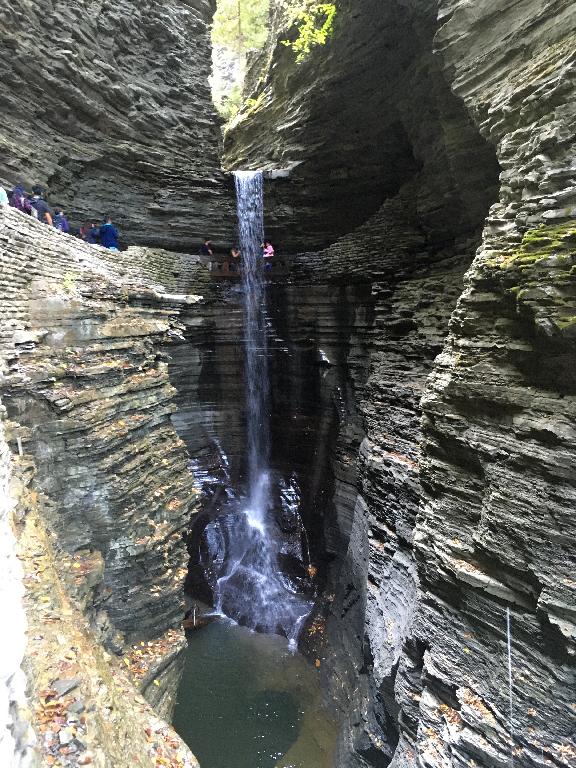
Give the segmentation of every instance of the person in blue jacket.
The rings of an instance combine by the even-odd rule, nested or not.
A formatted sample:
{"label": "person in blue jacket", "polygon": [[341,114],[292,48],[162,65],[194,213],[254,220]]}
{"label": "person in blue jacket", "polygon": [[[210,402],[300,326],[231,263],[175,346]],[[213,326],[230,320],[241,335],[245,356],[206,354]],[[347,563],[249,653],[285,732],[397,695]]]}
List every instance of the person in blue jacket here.
{"label": "person in blue jacket", "polygon": [[112,219],[108,214],[105,219],[105,223],[100,227],[99,234],[100,244],[110,250],[117,251],[119,250],[118,240],[119,234],[112,222]]}
{"label": "person in blue jacket", "polygon": [[86,243],[91,244],[99,244],[99,228],[96,224],[92,222],[87,222],[80,230],[80,236]]}
{"label": "person in blue jacket", "polygon": [[62,209],[56,209],[55,214],[53,218],[53,226],[61,231],[65,233],[69,233],[70,229],[68,221]]}

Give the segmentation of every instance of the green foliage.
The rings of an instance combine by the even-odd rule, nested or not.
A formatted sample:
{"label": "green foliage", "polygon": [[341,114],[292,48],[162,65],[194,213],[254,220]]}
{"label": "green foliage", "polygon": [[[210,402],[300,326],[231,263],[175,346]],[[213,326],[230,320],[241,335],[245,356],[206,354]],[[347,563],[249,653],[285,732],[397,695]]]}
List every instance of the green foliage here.
{"label": "green foliage", "polygon": [[323,45],[331,38],[334,32],[334,26],[337,10],[335,3],[311,3],[304,9],[296,11],[294,20],[298,29],[298,35],[295,40],[282,40],[282,44],[291,48],[296,55],[296,61],[301,63],[310,53],[312,48]]}
{"label": "green foliage", "polygon": [[218,0],[217,10],[215,14],[212,36],[213,44],[235,49],[242,54],[249,50],[262,47],[266,41],[268,28],[269,0]]}
{"label": "green foliage", "polygon": [[244,106],[248,113],[254,112],[258,110],[262,105],[264,101],[264,93],[260,93],[257,98],[249,98],[244,102]]}
{"label": "green foliage", "polygon": [[221,101],[216,105],[219,113],[227,122],[231,121],[239,111],[242,104],[242,91],[240,83],[235,83],[228,93],[223,96]]}
{"label": "green foliage", "polygon": [[226,122],[230,122],[241,108],[243,84],[246,70],[247,53],[252,50],[262,48],[267,40],[270,0],[218,0],[212,31],[212,40],[215,47],[221,49],[221,56],[216,61],[212,80],[213,96],[218,111]]}

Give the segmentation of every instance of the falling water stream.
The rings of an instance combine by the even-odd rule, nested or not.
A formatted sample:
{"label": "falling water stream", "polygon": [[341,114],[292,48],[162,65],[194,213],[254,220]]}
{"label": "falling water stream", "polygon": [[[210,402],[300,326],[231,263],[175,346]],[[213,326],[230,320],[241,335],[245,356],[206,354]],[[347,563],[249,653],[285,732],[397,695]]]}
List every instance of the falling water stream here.
{"label": "falling water stream", "polygon": [[216,588],[216,608],[222,613],[244,625],[261,632],[282,634],[295,643],[302,625],[312,606],[311,601],[302,596],[281,571],[277,557],[284,543],[272,510],[271,492],[269,402],[269,386],[265,290],[261,245],[263,238],[263,180],[260,172],[236,172],[239,237],[242,261],[244,312],[245,399],[247,453],[246,492],[234,513],[227,518],[226,552]]}
{"label": "falling water stream", "polygon": [[[230,492],[204,529],[199,546],[205,554],[201,560],[212,589],[215,612],[225,619],[190,634],[184,677],[179,691],[174,721],[177,730],[196,753],[203,768],[331,768],[336,734],[334,723],[323,707],[318,671],[296,651],[296,642],[313,604],[310,588],[304,595],[297,581],[281,567],[281,555],[296,551],[296,560],[309,564],[309,547],[298,509],[299,498],[293,479],[283,479],[270,467],[270,402],[267,340],[269,335],[261,245],[263,237],[263,174],[256,172],[237,172],[236,177],[239,239],[242,258],[244,325],[246,456],[243,486]],[[286,534],[286,520],[291,519],[292,534]]]}

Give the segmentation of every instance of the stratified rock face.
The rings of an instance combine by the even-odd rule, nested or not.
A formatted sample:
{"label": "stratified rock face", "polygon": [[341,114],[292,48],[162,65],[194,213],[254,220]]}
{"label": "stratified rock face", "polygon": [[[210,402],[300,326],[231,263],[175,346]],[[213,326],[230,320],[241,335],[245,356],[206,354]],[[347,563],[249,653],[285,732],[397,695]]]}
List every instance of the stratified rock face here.
{"label": "stratified rock face", "polygon": [[[354,398],[360,413],[341,414],[332,451],[335,515],[327,523],[327,548],[332,554],[324,614],[330,650],[322,662],[349,707],[338,766],[505,766],[566,766],[574,763],[574,508],[576,485],[574,466],[576,197],[574,83],[576,12],[570,2],[408,2],[340,6],[341,25],[333,41],[296,71],[287,64],[288,51],[278,48],[259,103],[228,136],[228,163],[281,167],[300,161],[290,180],[270,182],[276,207],[268,223],[290,243],[285,224],[292,216],[307,243],[321,243],[347,231],[327,251],[299,256],[292,279],[313,283],[366,283],[371,287],[373,320],[359,346],[371,356],[368,376],[354,380]],[[357,179],[380,173],[380,200]],[[399,173],[395,159],[407,156],[400,146],[409,147],[417,163]],[[267,147],[256,131],[266,124],[277,130]],[[502,170],[499,203],[495,186],[495,156]],[[394,61],[387,63],[378,41],[385,40]],[[509,696],[508,641],[513,659]],[[352,47],[352,40],[365,42],[365,54]],[[358,340],[350,337],[351,361]],[[477,232],[485,219],[483,242]]]}
{"label": "stratified rock face", "polygon": [[[29,720],[40,737],[35,748],[46,760],[58,755],[57,720],[79,736],[83,756],[105,766],[155,765],[158,751],[185,766],[197,765],[188,749],[137,693],[137,687],[168,717],[180,668],[179,655],[185,640],[177,627],[183,615],[183,590],[187,559],[183,534],[195,509],[195,493],[186,450],[171,424],[174,402],[163,349],[179,334],[178,308],[197,301],[197,297],[170,294],[136,280],[138,260],[148,261],[139,250],[116,254],[83,243],[10,208],[0,210],[0,258],[5,296],[0,319],[0,390],[6,410],[6,440],[12,455],[1,444],[1,510],[4,523],[9,511],[17,538],[18,554],[24,565],[24,603],[29,629],[24,665],[28,680]],[[13,653],[0,701],[13,696],[12,717],[16,723],[11,763],[25,753],[29,740],[17,709],[20,682],[16,674],[19,627],[15,624]],[[164,266],[173,277],[186,263],[167,254]],[[7,508],[6,479],[11,478],[14,501]],[[152,252],[147,267],[156,270],[158,253]],[[86,723],[78,724],[78,713],[88,708]],[[125,666],[104,650],[124,656]],[[45,707],[47,695],[55,700],[48,713]],[[154,749],[145,732],[156,733]],[[14,580],[14,599],[21,597]],[[194,259],[186,261],[194,275]]]}
{"label": "stratified rock face", "polygon": [[27,702],[25,696],[26,679],[21,668],[26,646],[26,621],[22,603],[24,591],[22,566],[16,555],[15,537],[10,524],[14,500],[10,489],[11,477],[11,454],[6,441],[3,422],[5,416],[3,407],[0,403],[0,576],[1,580],[0,601],[2,613],[10,622],[10,632],[4,637],[0,676],[0,714],[3,730],[2,740],[0,744],[0,757],[2,764],[20,768],[31,768],[34,764],[34,739],[26,718]]}
{"label": "stratified rock face", "polygon": [[0,115],[0,181],[8,185],[21,181],[46,186],[51,203],[65,207],[75,225],[112,213],[126,242],[186,251],[197,248],[205,235],[230,243],[233,231],[233,196],[230,183],[220,171],[218,123],[207,84],[212,62],[208,30],[215,4],[208,0],[184,0],[152,2],[108,2],[43,4],[38,0],[7,0],[0,10],[0,77],[4,86]]}
{"label": "stratified rock face", "polygon": [[[371,275],[371,322],[361,336],[350,336],[349,366],[353,365],[361,349],[368,363],[353,380],[351,396],[337,426],[336,450],[332,450],[332,466],[335,477],[334,517],[328,521],[326,539],[335,559],[328,572],[326,623],[329,650],[325,662],[336,698],[340,694],[346,717],[338,763],[347,766],[385,764],[393,755],[397,739],[398,705],[393,694],[396,669],[418,605],[418,573],[413,551],[413,533],[421,498],[419,479],[420,402],[435,356],[442,350],[449,319],[462,289],[462,277],[474,253],[476,238],[464,239],[441,251],[431,250],[419,228],[410,187],[358,229],[321,254],[306,254],[297,261],[308,280],[362,281],[364,275]],[[349,411],[350,399],[357,406]]]}
{"label": "stratified rock face", "polygon": [[35,459],[37,489],[46,495],[45,514],[63,552],[98,552],[101,556],[100,574],[93,574],[92,617],[113,644],[115,630],[136,638],[157,636],[177,621],[182,612],[181,593],[185,556],[181,532],[189,518],[194,494],[185,449],[171,426],[170,416],[174,408],[166,367],[159,349],[174,332],[176,310],[161,309],[159,295],[123,283],[97,254],[106,257],[108,252],[88,246],[12,210],[3,213],[2,258],[8,315],[2,327],[3,358],[8,362],[2,395],[12,422],[11,439],[19,438],[23,451]]}
{"label": "stratified rock face", "polygon": [[[576,315],[576,171],[574,163],[576,13],[572,2],[470,5],[450,3],[447,23],[438,34],[438,44],[457,93],[463,97],[485,135],[495,142],[503,172],[500,202],[493,207],[485,229],[483,245],[468,274],[445,350],[438,359],[424,401],[423,507],[414,535],[423,595],[414,628],[418,657],[403,657],[397,686],[407,722],[397,763],[413,765],[413,752],[425,756],[429,765],[505,764],[513,753],[516,766],[571,765],[576,757],[574,706],[576,641],[574,519],[576,484],[574,438],[576,400],[574,319]],[[508,691],[507,610],[511,620],[512,690]]]}
{"label": "stratified rock face", "polygon": [[[284,279],[267,285],[267,317],[272,431],[270,468],[273,475],[276,517],[284,534],[294,534],[290,544],[282,554],[287,573],[305,581],[301,560],[320,570],[319,581],[325,580],[327,541],[331,534],[334,475],[331,464],[334,435],[341,416],[354,410],[353,381],[365,377],[366,353],[361,344],[372,323],[370,286],[366,285],[325,285],[304,280],[288,283]],[[170,380],[177,390],[177,411],[173,416],[174,425],[188,447],[197,484],[203,491],[203,514],[197,517],[189,546],[192,557],[189,587],[195,596],[210,603],[212,596],[199,556],[199,542],[209,520],[242,492],[246,481],[246,436],[242,293],[238,284],[220,284],[212,296],[179,315],[185,329],[183,342],[170,346]],[[350,423],[350,438],[358,448],[359,439]],[[303,534],[297,511],[308,535]],[[328,559],[332,557],[333,547],[330,543]]]}
{"label": "stratified rock face", "polygon": [[[266,230],[284,251],[311,250],[326,246],[370,217],[408,181],[419,179],[414,191],[422,231],[439,241],[453,238],[456,231],[473,228],[484,217],[487,207],[495,199],[498,168],[492,151],[472,124],[462,102],[452,94],[440,70],[440,62],[432,55],[432,39],[437,26],[435,3],[363,1],[361,9],[351,0],[339,1],[335,35],[326,46],[314,49],[308,60],[298,64],[292,51],[278,42],[270,59],[270,66],[256,86],[252,104],[226,134],[224,163],[228,168],[293,168],[290,178],[267,183]],[[280,30],[279,37],[286,37],[290,31]]]}

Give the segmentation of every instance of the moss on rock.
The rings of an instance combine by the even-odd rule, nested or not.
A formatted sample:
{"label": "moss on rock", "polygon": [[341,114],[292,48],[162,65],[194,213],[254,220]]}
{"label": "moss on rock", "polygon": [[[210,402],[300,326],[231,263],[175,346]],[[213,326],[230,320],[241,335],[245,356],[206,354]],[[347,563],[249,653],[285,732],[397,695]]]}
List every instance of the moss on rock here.
{"label": "moss on rock", "polygon": [[555,266],[562,264],[566,267],[572,267],[572,262],[576,257],[576,219],[560,225],[541,225],[535,229],[528,230],[523,237],[520,247],[506,255],[500,265],[501,269],[517,268],[534,264],[550,257],[555,257]]}

